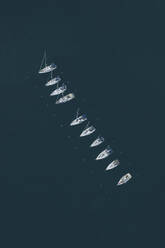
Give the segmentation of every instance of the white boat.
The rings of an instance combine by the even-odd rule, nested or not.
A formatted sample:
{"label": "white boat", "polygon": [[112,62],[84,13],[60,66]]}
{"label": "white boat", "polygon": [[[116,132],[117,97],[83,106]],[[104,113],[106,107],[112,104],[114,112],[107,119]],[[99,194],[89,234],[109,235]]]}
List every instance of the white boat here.
{"label": "white boat", "polygon": [[125,174],[122,178],[121,178],[117,184],[117,186],[127,183],[132,177],[130,173]]}
{"label": "white boat", "polygon": [[106,167],[105,171],[106,170],[107,171],[112,169],[116,167],[120,164],[120,161],[117,159],[113,161]]}
{"label": "white boat", "polygon": [[87,136],[93,133],[94,131],[95,133],[95,129],[96,130],[94,126],[89,126],[91,127],[87,127],[80,135],[80,137],[82,137]]}
{"label": "white boat", "polygon": [[70,93],[68,94],[64,96],[63,96],[57,100],[56,99],[56,104],[60,104],[65,103],[69,101],[70,101],[75,98],[75,95],[72,93]]}
{"label": "white boat", "polygon": [[91,147],[95,147],[99,145],[104,142],[104,138],[103,137],[99,137],[95,140],[94,140],[90,146]]}
{"label": "white boat", "polygon": [[79,113],[79,108],[77,111],[76,117],[70,124],[70,126],[73,126],[78,125],[82,123],[87,120],[87,118],[85,114],[83,114],[79,116],[78,117]]}
{"label": "white boat", "polygon": [[56,69],[58,67],[53,63],[51,64],[47,66],[47,65],[43,68],[38,71],[39,74],[47,73],[52,71]]}
{"label": "white boat", "polygon": [[56,84],[60,82],[61,80],[60,76],[55,76],[57,77],[51,78],[52,79],[48,81],[45,85],[46,86],[51,86]]}
{"label": "white boat", "polygon": [[87,120],[87,118],[84,114],[80,116],[73,120],[70,124],[70,126],[73,126],[78,125],[82,123]]}
{"label": "white boat", "polygon": [[57,68],[57,64],[56,66],[54,63],[52,63],[49,65],[47,65],[46,58],[46,52],[45,52],[42,60],[40,68],[38,72],[40,74],[51,72]]}
{"label": "white boat", "polygon": [[63,93],[67,90],[67,86],[63,84],[61,87],[59,87],[53,91],[50,95],[50,96],[54,96],[59,95]]}
{"label": "white boat", "polygon": [[113,151],[109,146],[99,154],[96,158],[96,160],[100,160],[106,158],[110,155],[111,155]]}

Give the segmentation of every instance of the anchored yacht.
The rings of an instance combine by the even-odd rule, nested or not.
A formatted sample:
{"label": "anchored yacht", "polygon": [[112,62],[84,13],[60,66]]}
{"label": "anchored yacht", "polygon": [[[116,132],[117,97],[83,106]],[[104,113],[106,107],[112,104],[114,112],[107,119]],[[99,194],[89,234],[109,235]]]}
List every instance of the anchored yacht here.
{"label": "anchored yacht", "polygon": [[127,183],[132,177],[130,173],[125,174],[122,178],[121,178],[117,184],[117,186]]}
{"label": "anchored yacht", "polygon": [[96,158],[96,160],[100,160],[105,158],[112,154],[113,151],[109,146],[99,154]]}
{"label": "anchored yacht", "polygon": [[57,76],[53,78],[52,77],[51,75],[51,80],[50,80],[44,85],[47,86],[51,86],[56,84],[60,82],[61,80],[60,76]]}
{"label": "anchored yacht", "polygon": [[61,87],[57,87],[50,95],[50,96],[54,96],[62,94],[67,90],[67,87],[64,83]]}
{"label": "anchored yacht", "polygon": [[70,126],[73,126],[78,125],[82,123],[87,120],[87,118],[85,114],[82,115],[73,120],[70,124]]}
{"label": "anchored yacht", "polygon": [[42,60],[40,68],[38,72],[39,74],[51,72],[57,68],[57,64],[56,66],[54,63],[52,63],[49,65],[47,65],[46,58],[46,52],[45,52]]}
{"label": "anchored yacht", "polygon": [[106,167],[105,171],[106,170],[107,171],[112,169],[116,167],[120,164],[120,161],[117,159],[113,161]]}
{"label": "anchored yacht", "polygon": [[70,101],[75,98],[75,95],[72,93],[70,93],[68,94],[64,96],[63,96],[57,100],[56,99],[56,104],[60,104],[65,103],[69,101]]}
{"label": "anchored yacht", "polygon": [[94,140],[90,146],[91,147],[95,147],[99,145],[104,142],[104,138],[103,137],[99,137],[95,140]]}
{"label": "anchored yacht", "polygon": [[88,136],[89,135],[96,131],[95,127],[93,126],[89,126],[91,127],[87,127],[80,135],[80,137]]}
{"label": "anchored yacht", "polygon": [[76,117],[70,124],[70,126],[73,126],[78,125],[82,123],[87,120],[87,118],[85,114],[83,114],[79,116],[79,108],[77,111]]}

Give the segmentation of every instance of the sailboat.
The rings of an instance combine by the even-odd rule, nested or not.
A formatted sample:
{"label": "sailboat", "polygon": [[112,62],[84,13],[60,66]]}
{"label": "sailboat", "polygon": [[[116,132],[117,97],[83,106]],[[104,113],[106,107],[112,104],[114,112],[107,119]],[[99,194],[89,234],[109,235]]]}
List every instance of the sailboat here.
{"label": "sailboat", "polygon": [[62,94],[67,90],[67,86],[65,84],[61,84],[63,85],[61,86],[59,88],[57,83],[57,87],[50,95],[50,96],[54,96]]}
{"label": "sailboat", "polygon": [[89,123],[88,123],[86,127],[80,135],[80,137],[82,137],[90,135],[96,131],[96,128],[93,126],[88,127]]}
{"label": "sailboat", "polygon": [[52,70],[51,73],[51,79],[44,85],[47,86],[51,86],[56,84],[60,82],[61,80],[60,76],[53,77]]}
{"label": "sailboat", "polygon": [[105,171],[106,170],[107,171],[112,169],[116,167],[120,164],[120,161],[117,159],[113,161],[106,167]]}
{"label": "sailboat", "polygon": [[123,176],[122,177],[117,184],[117,186],[127,183],[132,177],[130,173],[128,173]]}
{"label": "sailboat", "polygon": [[100,153],[96,158],[96,160],[100,160],[105,158],[112,154],[113,152],[113,150],[109,147],[111,146],[107,146],[107,148]]}
{"label": "sailboat", "polygon": [[53,63],[52,63],[49,65],[47,65],[46,59],[47,61],[46,55],[46,51],[45,51],[41,64],[40,68],[38,72],[40,74],[47,73],[52,71],[56,69],[58,67]]}
{"label": "sailboat", "polygon": [[60,98],[56,100],[56,104],[60,104],[65,103],[69,101],[70,101],[75,98],[75,95],[72,93],[70,93],[66,95],[61,97],[62,98]]}
{"label": "sailboat", "polygon": [[104,138],[102,137],[98,137],[98,138],[94,140],[90,146],[91,147],[95,147],[99,145],[104,142]]}
{"label": "sailboat", "polygon": [[70,124],[70,126],[73,126],[78,125],[82,123],[87,120],[87,118],[85,114],[83,114],[79,116],[79,108],[77,111],[76,117]]}

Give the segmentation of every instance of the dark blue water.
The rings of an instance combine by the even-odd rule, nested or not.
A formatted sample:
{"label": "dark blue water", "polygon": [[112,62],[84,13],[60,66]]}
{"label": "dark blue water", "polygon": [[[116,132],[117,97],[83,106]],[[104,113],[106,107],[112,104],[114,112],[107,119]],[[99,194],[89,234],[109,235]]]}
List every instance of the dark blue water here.
{"label": "dark blue water", "polygon": [[[60,1],[50,3],[40,3],[40,5],[20,4],[8,7],[4,5],[4,10],[1,14],[1,44],[0,48],[1,64],[1,136],[2,150],[0,171],[1,211],[5,218],[3,223],[4,237],[12,236],[13,241],[3,242],[2,247],[10,247],[18,241],[22,247],[63,247],[70,246],[85,247],[97,247],[122,246],[135,246],[153,244],[162,240],[161,220],[164,200],[164,161],[163,152],[164,144],[163,140],[164,128],[164,42],[163,27],[164,19],[163,10],[164,6],[158,1],[147,1],[137,4],[127,1],[112,1],[107,5],[94,3],[90,4]],[[76,94],[76,100],[67,104],[59,106],[55,105],[55,98],[48,97],[54,88],[43,87],[48,77],[37,74],[45,47],[47,49],[48,61],[57,63],[58,71],[64,80],[69,81],[68,88]],[[90,137],[78,138],[85,124],[72,128],[68,126],[75,116],[78,106],[82,112],[87,114],[92,125],[97,128],[97,132]],[[99,152],[109,143],[114,151],[112,158],[119,158],[122,164],[107,174],[104,170],[111,160],[99,161],[93,161]],[[103,135],[106,139],[105,144],[93,150],[89,149],[89,145],[97,135]],[[115,186],[121,176],[129,171],[134,178],[121,188]]]}

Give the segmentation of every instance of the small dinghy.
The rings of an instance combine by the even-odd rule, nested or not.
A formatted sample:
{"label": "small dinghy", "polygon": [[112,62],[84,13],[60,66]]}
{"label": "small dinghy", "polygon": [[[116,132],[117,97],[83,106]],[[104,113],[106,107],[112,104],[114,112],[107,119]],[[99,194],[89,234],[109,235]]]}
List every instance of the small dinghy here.
{"label": "small dinghy", "polygon": [[54,96],[62,94],[67,90],[67,87],[64,83],[61,87],[57,87],[50,95],[50,96]]}
{"label": "small dinghy", "polygon": [[38,72],[40,74],[51,72],[57,68],[57,64],[56,66],[54,63],[52,63],[49,65],[47,65],[46,58],[46,52],[45,52],[42,60],[40,68]]}
{"label": "small dinghy", "polygon": [[75,98],[75,95],[72,93],[70,93],[68,94],[64,96],[63,96],[57,100],[56,99],[56,104],[60,104],[68,102]]}
{"label": "small dinghy", "polygon": [[113,153],[113,151],[109,146],[99,154],[96,158],[96,160],[99,160],[107,158],[107,157]]}
{"label": "small dinghy", "polygon": [[121,178],[117,184],[117,186],[127,183],[132,177],[130,173],[125,174],[122,178]]}
{"label": "small dinghy", "polygon": [[105,171],[106,170],[107,171],[112,169],[116,167],[120,164],[120,161],[117,159],[113,161],[106,167]]}
{"label": "small dinghy", "polygon": [[103,137],[99,137],[95,140],[94,140],[90,146],[91,147],[95,147],[99,145],[104,142],[104,138]]}

